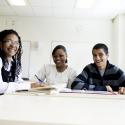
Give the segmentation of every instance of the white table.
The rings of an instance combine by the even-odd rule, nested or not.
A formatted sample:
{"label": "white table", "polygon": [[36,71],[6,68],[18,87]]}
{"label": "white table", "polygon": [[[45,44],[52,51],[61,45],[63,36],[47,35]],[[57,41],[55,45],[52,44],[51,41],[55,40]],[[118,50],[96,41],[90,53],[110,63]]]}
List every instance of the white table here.
{"label": "white table", "polygon": [[21,94],[19,95],[4,95],[0,96],[0,125],[125,125],[125,96],[121,95],[95,95],[87,94],[89,95],[77,94],[73,93],[71,94],[65,93],[67,94],[41,95],[42,96],[26,95]]}

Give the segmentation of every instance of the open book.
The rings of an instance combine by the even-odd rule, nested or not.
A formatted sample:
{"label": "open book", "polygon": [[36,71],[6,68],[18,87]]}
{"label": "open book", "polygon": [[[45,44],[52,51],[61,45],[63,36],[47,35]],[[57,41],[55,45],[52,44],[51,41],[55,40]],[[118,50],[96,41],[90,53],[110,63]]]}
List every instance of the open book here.
{"label": "open book", "polygon": [[34,91],[38,92],[42,92],[46,91],[55,90],[55,88],[51,86],[46,86],[42,87],[32,88],[28,91],[31,91],[36,92]]}

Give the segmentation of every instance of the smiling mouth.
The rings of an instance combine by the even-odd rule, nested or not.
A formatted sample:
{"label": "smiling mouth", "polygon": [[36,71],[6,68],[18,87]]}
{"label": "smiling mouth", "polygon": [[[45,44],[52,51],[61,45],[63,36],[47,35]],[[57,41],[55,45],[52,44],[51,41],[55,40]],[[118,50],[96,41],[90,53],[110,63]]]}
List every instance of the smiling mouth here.
{"label": "smiling mouth", "polygon": [[56,63],[61,63],[61,61],[56,61]]}
{"label": "smiling mouth", "polygon": [[16,54],[17,51],[13,49],[14,50],[8,50],[8,53],[12,54]]}
{"label": "smiling mouth", "polygon": [[103,62],[95,62],[98,64],[99,64]]}
{"label": "smiling mouth", "polygon": [[16,49],[11,49],[13,48],[9,49],[7,50],[9,51],[16,51]]}

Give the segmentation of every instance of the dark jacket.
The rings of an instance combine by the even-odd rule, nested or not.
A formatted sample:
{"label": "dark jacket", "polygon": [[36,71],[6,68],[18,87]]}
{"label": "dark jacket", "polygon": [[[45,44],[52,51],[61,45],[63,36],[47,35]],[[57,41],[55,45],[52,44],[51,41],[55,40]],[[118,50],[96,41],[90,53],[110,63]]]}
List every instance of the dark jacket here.
{"label": "dark jacket", "polygon": [[125,87],[125,75],[123,71],[117,67],[111,64],[107,61],[107,65],[104,73],[102,77],[99,72],[97,66],[93,63],[90,64],[85,67],[81,73],[81,74],[78,75],[74,81],[71,86],[71,89],[80,89],[80,90],[82,89],[102,91],[106,91],[106,87],[104,86],[109,85],[110,85],[114,91],[118,91],[118,88],[121,87]]}

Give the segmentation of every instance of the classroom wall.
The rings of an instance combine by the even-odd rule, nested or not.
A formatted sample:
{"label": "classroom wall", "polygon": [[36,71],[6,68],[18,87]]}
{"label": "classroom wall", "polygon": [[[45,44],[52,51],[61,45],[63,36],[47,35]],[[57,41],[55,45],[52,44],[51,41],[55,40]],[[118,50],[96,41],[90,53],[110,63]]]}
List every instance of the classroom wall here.
{"label": "classroom wall", "polygon": [[114,47],[113,52],[115,56],[115,58],[114,58],[117,65],[125,71],[125,58],[124,54],[125,42],[125,14],[121,14],[119,15],[115,18],[113,22],[113,28],[114,28],[113,32],[114,30],[113,34],[114,38],[113,36],[113,43],[114,43],[112,47]]}
{"label": "classroom wall", "polygon": [[[45,18],[36,17],[38,18],[30,17],[19,17],[5,16],[1,16],[0,19],[0,30],[2,30],[6,28],[12,28],[16,30],[20,35],[23,41],[29,41],[32,45],[30,49],[30,53],[29,74],[30,78],[43,64],[50,63],[51,51],[51,47],[52,41],[74,42],[81,42],[93,45],[96,43],[100,42],[104,42],[105,43],[111,48],[113,41],[112,42],[113,34],[113,24],[111,20],[107,19],[80,19],[57,18],[49,18],[43,17]],[[114,52],[112,48],[110,60],[113,60],[115,63],[115,54],[114,56],[112,52]],[[83,49],[87,48],[87,46],[83,46]],[[86,58],[86,55],[84,55],[84,58]],[[75,55],[73,56],[77,56],[79,55]],[[90,52],[91,54],[91,49]]]}

